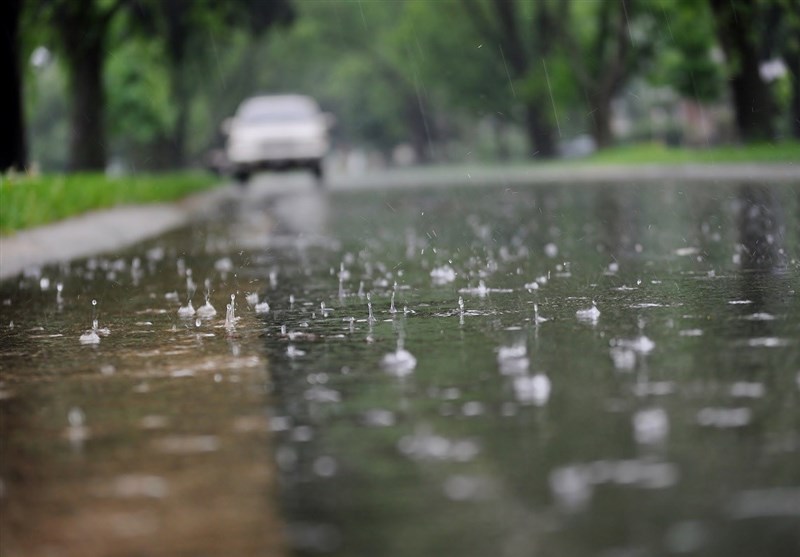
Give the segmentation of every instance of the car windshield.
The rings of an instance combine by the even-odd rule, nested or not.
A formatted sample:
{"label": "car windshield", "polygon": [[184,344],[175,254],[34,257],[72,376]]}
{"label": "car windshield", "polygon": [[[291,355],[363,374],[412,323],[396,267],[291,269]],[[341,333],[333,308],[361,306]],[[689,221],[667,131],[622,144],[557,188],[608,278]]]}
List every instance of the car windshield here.
{"label": "car windshield", "polygon": [[291,121],[308,120],[312,119],[314,115],[317,111],[315,106],[310,102],[299,99],[293,99],[291,100],[262,100],[250,101],[241,107],[239,113],[239,118],[242,122],[251,123],[287,122]]}

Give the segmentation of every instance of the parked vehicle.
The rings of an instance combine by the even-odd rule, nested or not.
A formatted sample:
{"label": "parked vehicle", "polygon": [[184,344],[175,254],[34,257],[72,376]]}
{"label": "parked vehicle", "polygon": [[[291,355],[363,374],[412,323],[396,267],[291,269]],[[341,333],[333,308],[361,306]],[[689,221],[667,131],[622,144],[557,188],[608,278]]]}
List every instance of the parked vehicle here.
{"label": "parked vehicle", "polygon": [[328,132],[333,122],[332,116],[321,111],[315,100],[304,95],[271,95],[248,98],[241,103],[234,117],[223,122],[223,131],[227,134],[226,151],[227,162],[234,177],[241,183],[245,183],[253,173],[259,170],[283,170],[306,167],[321,182],[323,175],[323,159],[330,147]]}

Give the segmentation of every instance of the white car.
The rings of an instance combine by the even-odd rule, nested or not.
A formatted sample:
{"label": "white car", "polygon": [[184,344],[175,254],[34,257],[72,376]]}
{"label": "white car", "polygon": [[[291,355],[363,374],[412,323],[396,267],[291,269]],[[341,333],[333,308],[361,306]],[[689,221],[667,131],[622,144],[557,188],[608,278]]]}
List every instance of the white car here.
{"label": "white car", "polygon": [[269,169],[279,170],[297,168],[308,168],[318,180],[322,180],[323,172],[322,161],[329,149],[328,131],[332,124],[332,116],[321,111],[318,105],[312,98],[301,95],[273,95],[252,97],[241,103],[234,117],[225,121],[223,128],[227,135],[226,154],[229,165],[235,178],[245,184],[252,173],[258,170]]}

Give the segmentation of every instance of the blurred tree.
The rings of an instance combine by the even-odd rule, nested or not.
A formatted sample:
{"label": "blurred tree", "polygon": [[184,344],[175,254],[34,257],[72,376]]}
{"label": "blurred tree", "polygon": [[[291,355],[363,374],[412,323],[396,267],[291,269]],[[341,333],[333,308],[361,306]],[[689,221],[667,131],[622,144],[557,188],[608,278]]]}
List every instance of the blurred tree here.
{"label": "blurred tree", "polygon": [[513,80],[514,94],[525,109],[525,128],[532,145],[540,157],[554,157],[557,153],[556,130],[548,109],[554,101],[546,63],[556,49],[559,24],[565,17],[569,2],[554,2],[550,0],[539,0],[532,3],[514,0],[463,0],[464,10],[477,30],[492,44],[498,45],[503,65],[507,71],[509,79]]}
{"label": "blurred tree", "polygon": [[19,28],[22,4],[22,0],[6,0],[0,4],[0,65],[3,69],[7,84],[0,89],[0,118],[5,124],[0,136],[0,173],[10,168],[23,171],[27,164],[27,152],[23,119],[22,88],[20,61],[20,33]]}
{"label": "blurred tree", "polygon": [[649,61],[654,51],[654,42],[657,35],[652,28],[652,20],[647,13],[639,9],[642,4],[637,0],[604,0],[599,2],[585,3],[564,2],[570,11],[556,22],[560,38],[565,44],[577,84],[583,91],[588,102],[591,132],[598,148],[610,147],[613,139],[611,128],[611,104],[629,78]]}
{"label": "blurred tree", "polygon": [[796,139],[800,139],[800,0],[777,0],[772,13],[772,18],[777,28],[776,32],[767,35],[771,42],[768,46],[768,52],[769,56],[781,55],[785,61],[791,82],[791,95],[789,109],[789,125],[790,135]]}
{"label": "blurred tree", "polygon": [[660,13],[668,36],[658,44],[658,62],[650,73],[650,77],[658,84],[670,86],[683,96],[701,102],[707,102],[719,99],[722,89],[723,80],[722,69],[719,62],[712,57],[717,43],[714,38],[714,22],[708,4],[694,0],[662,0]]}
{"label": "blurred tree", "polygon": [[69,165],[70,170],[103,170],[106,164],[107,148],[105,129],[105,113],[106,101],[103,83],[103,69],[108,50],[108,36],[112,19],[133,0],[88,0],[75,2],[70,0],[36,0],[31,3],[34,15],[31,19],[39,24],[49,25],[54,30],[54,36],[67,68],[70,106]]}
{"label": "blurred tree", "polygon": [[776,105],[769,86],[762,78],[760,71],[761,59],[760,52],[764,37],[765,10],[775,2],[763,2],[755,0],[709,0],[716,25],[716,33],[726,57],[736,124],[742,141],[763,141],[772,140],[775,135],[774,121],[776,114]]}
{"label": "blurred tree", "polygon": [[292,21],[294,13],[289,0],[231,0],[224,2],[209,0],[140,0],[133,12],[134,18],[147,33],[163,41],[170,86],[170,99],[175,112],[175,119],[162,142],[169,166],[182,167],[185,162],[190,102],[198,81],[198,68],[209,68],[214,62],[210,55],[214,47],[209,38],[214,31],[223,32],[227,29],[238,28],[245,30],[252,37],[257,37],[275,24],[286,24]]}
{"label": "blurred tree", "polygon": [[450,114],[464,115],[468,122],[483,121],[492,131],[495,157],[506,160],[510,155],[505,139],[506,128],[515,124],[520,105],[513,82],[506,71],[499,45],[494,44],[465,16],[463,3],[457,1],[422,2],[409,2],[405,16],[399,23],[397,46],[412,45],[404,50],[410,71],[424,85],[424,89],[441,99],[439,103]]}
{"label": "blurred tree", "polygon": [[[73,170],[100,170],[105,168],[108,150],[105,122],[107,103],[104,75],[107,56],[112,53],[116,54],[120,47],[114,40],[124,43],[138,32],[155,39],[163,39],[164,62],[168,70],[170,93],[169,102],[175,117],[160,120],[170,128],[152,141],[159,152],[160,165],[181,166],[184,162],[188,114],[194,84],[202,78],[196,73],[210,57],[207,38],[210,28],[221,29],[237,26],[258,35],[277,21],[289,21],[292,13],[289,0],[233,0],[223,3],[205,0],[32,0],[32,23],[49,27],[67,69],[70,105],[69,168]],[[130,67],[125,72],[124,84],[136,88],[136,79],[143,76],[142,68]],[[143,98],[122,90],[114,90],[129,104]],[[121,15],[130,29],[117,30]]]}
{"label": "blurred tree", "polygon": [[[321,59],[331,80],[327,90],[339,99],[340,109],[348,113],[348,125],[352,126],[352,131],[388,151],[398,142],[409,141],[419,161],[424,163],[433,159],[438,132],[430,98],[422,80],[413,48],[414,38],[402,24],[408,13],[409,2],[366,4],[347,2],[326,4],[305,3],[306,13],[315,23],[311,33],[315,33],[327,48]],[[331,47],[340,53],[339,64],[330,55]]]}

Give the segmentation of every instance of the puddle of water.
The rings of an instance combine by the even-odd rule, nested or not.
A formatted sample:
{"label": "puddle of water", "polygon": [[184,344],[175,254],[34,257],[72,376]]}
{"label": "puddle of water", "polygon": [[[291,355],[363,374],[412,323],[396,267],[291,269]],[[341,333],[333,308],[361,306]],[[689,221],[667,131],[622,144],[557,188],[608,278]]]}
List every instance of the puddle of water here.
{"label": "puddle of water", "polygon": [[[248,554],[249,548],[279,548],[280,531],[298,555],[616,555],[620,554],[795,555],[800,543],[796,497],[800,482],[800,306],[797,294],[800,202],[793,188],[612,186],[367,192],[335,195],[305,191],[272,200],[277,227],[269,231],[257,211],[246,211],[181,231],[117,257],[37,273],[3,287],[1,415],[3,419],[0,504],[20,517],[12,549],[76,543],[95,519],[105,540],[162,543],[177,555],[203,546],[212,554]],[[216,316],[181,318],[177,308],[187,305],[187,268],[199,285],[208,277]],[[94,345],[81,345],[92,297],[98,299],[99,323],[111,332]],[[212,531],[243,545],[228,552]],[[205,287],[191,298],[196,309],[205,303]],[[68,521],[54,511],[65,506],[78,514]],[[754,203],[770,218],[750,219]],[[183,516],[174,529],[165,527],[172,516]]]}
{"label": "puddle of water", "polygon": [[[619,554],[794,555],[800,543],[794,496],[800,482],[800,454],[796,445],[800,395],[796,380],[800,353],[798,288],[798,198],[791,188],[763,189],[755,202],[750,187],[693,188],[667,185],[663,188],[538,188],[514,190],[436,191],[333,198],[327,223],[339,246],[283,244],[274,248],[284,278],[273,297],[286,301],[292,294],[300,305],[274,303],[265,341],[275,384],[275,411],[293,425],[276,433],[282,507],[289,525],[290,540],[299,554],[462,555],[614,555]],[[415,364],[402,373],[386,373],[386,354],[393,354],[399,337]],[[291,345],[303,355],[290,358],[279,325],[314,336]],[[747,206],[762,202],[774,217],[770,223],[749,222]],[[324,399],[308,394],[318,373],[338,397]],[[355,325],[311,314],[321,300],[338,316],[354,317]],[[337,462],[329,474],[320,474],[315,464],[320,457]],[[344,257],[350,257],[347,281],[337,278]],[[408,307],[414,314],[390,313],[394,293],[394,307]]]}
{"label": "puddle of water", "polygon": [[[205,293],[193,293],[198,315],[180,315],[187,297],[168,295],[185,287],[189,263],[195,278],[209,276],[210,304],[224,308],[232,293],[259,288],[239,279],[231,268],[214,269],[215,256],[187,253],[202,230],[192,229],[112,258],[97,258],[67,266],[41,270],[61,284],[57,294],[32,277],[3,284],[0,376],[0,555],[234,555],[285,554],[283,527],[271,494],[277,485],[269,444],[269,422],[265,406],[269,382],[259,319],[254,311],[237,306],[238,322],[226,328],[225,315],[208,310]],[[241,265],[238,255],[230,258]]]}

